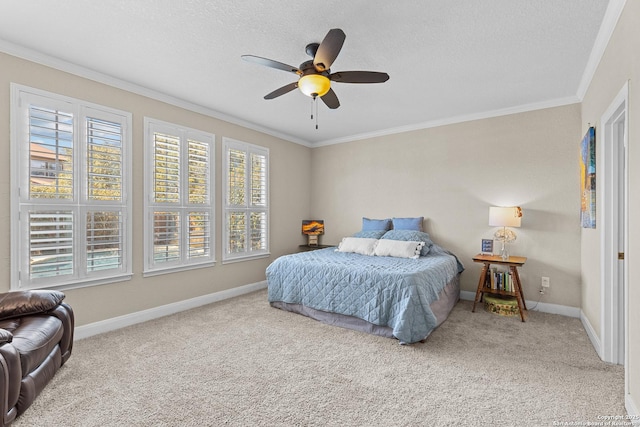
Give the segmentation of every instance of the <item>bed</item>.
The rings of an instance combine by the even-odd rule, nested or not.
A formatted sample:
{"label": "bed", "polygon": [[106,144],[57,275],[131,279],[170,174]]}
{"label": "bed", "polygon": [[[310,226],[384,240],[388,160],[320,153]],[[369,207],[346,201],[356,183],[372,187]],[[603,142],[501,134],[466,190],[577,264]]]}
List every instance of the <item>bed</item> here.
{"label": "bed", "polygon": [[459,298],[459,278],[464,268],[455,256],[448,251],[429,241],[428,252],[412,258],[366,255],[360,253],[338,251],[335,247],[282,256],[269,265],[266,271],[268,286],[268,301],[273,307],[305,315],[325,323],[398,339],[402,345],[425,340],[432,331],[444,321]]}

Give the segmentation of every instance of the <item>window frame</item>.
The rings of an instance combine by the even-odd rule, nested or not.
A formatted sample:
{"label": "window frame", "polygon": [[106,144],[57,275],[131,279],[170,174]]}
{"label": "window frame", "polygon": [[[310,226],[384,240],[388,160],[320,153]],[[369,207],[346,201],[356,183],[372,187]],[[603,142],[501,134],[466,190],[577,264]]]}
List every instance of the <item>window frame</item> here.
{"label": "window frame", "polygon": [[[269,149],[265,147],[236,140],[228,137],[223,137],[223,169],[222,173],[223,187],[223,221],[222,264],[231,263],[263,258],[270,256],[270,195],[269,173],[270,166],[269,153]],[[265,179],[266,188],[264,197],[266,206],[262,207],[251,207],[249,201],[251,198],[250,185],[251,179],[245,179],[245,186],[244,197],[247,202],[243,205],[231,205],[229,202],[229,154],[231,149],[242,151],[248,155],[255,154],[265,156]],[[248,216],[253,212],[264,212],[266,216],[265,225],[266,230],[265,235],[265,248],[261,250],[250,250],[251,231],[250,221],[247,221],[245,233],[245,251],[238,253],[231,253],[229,249],[230,245],[230,233],[228,220],[230,213],[241,211],[246,212]],[[251,162],[247,162],[246,166],[247,176],[251,176],[248,172]]]}
{"label": "window frame", "polygon": [[[144,187],[145,191],[144,204],[144,218],[143,225],[144,233],[143,276],[145,277],[200,268],[211,267],[216,264],[215,240],[215,153],[216,149],[215,134],[144,116]],[[180,140],[179,187],[179,203],[172,203],[155,201],[155,133],[161,133],[176,137]],[[155,261],[154,240],[155,212],[175,212],[179,219],[179,259],[160,263]],[[208,203],[189,203],[189,158],[188,153],[190,139],[208,146]],[[208,215],[209,254],[207,256],[191,258],[188,256],[190,235],[188,231],[189,222],[185,220],[191,213],[204,212]]]}
{"label": "window frame", "polygon": [[[10,122],[11,180],[11,251],[15,255],[11,257],[11,290],[22,290],[44,288],[62,290],[117,282],[132,279],[132,202],[130,197],[132,181],[131,172],[132,113],[11,82]],[[50,198],[30,198],[32,164],[31,151],[30,110],[31,105],[47,109],[60,109],[73,113],[71,170],[73,186],[70,199]],[[72,274],[38,278],[30,277],[30,212],[47,212],[49,211],[64,211],[72,213]],[[120,126],[121,186],[121,196],[119,202],[94,200],[88,196],[89,185],[88,148],[91,144],[87,124],[88,119],[111,121]],[[118,211],[120,226],[118,230],[121,254],[118,268],[88,271],[87,252],[88,238],[86,215],[90,212],[109,212]]]}

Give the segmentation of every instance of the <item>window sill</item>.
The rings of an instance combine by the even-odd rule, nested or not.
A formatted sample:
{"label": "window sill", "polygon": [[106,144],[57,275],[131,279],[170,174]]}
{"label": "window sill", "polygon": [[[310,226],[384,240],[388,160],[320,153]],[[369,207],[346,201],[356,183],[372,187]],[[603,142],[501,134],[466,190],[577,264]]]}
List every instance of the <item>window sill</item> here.
{"label": "window sill", "polygon": [[161,268],[156,269],[152,270],[148,270],[143,272],[143,277],[151,277],[164,274],[193,270],[203,268],[211,267],[215,266],[215,260],[210,262],[187,265],[183,265]]}
{"label": "window sill", "polygon": [[116,283],[131,280],[134,274],[123,274],[125,275],[111,277],[67,283],[58,285],[52,284],[45,285],[45,284],[29,287],[12,287],[12,290],[29,290],[46,289],[62,291],[84,288]]}
{"label": "window sill", "polygon": [[258,259],[267,258],[271,256],[270,252],[265,252],[267,253],[262,253],[254,255],[250,255],[225,259],[222,262],[223,265],[246,261],[249,261]]}

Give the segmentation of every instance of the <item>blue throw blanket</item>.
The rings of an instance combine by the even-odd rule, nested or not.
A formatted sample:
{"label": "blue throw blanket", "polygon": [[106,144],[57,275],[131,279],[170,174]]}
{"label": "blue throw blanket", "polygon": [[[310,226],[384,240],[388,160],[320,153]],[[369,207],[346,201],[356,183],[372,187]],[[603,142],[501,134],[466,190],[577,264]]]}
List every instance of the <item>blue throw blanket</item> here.
{"label": "blue throw blanket", "polygon": [[412,343],[425,339],[438,323],[430,307],[431,303],[436,300],[444,287],[464,269],[454,255],[434,244],[427,256],[416,259],[370,256],[339,252],[331,248],[283,256],[275,260],[266,270],[269,303],[277,301],[302,305],[319,310],[353,316],[375,324],[392,328],[394,336],[404,343]]}

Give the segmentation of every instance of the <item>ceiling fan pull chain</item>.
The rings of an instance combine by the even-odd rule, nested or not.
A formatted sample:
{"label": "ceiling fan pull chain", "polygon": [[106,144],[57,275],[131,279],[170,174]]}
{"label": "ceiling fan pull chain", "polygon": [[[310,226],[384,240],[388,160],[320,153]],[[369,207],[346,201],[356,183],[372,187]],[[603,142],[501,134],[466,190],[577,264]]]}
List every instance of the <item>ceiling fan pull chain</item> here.
{"label": "ceiling fan pull chain", "polygon": [[312,98],[311,109],[311,120],[315,119],[314,118],[314,110],[315,98],[316,97]]}
{"label": "ceiling fan pull chain", "polygon": [[315,112],[315,116],[316,122],[315,127],[317,131],[318,128],[318,103],[316,98],[314,96]]}

